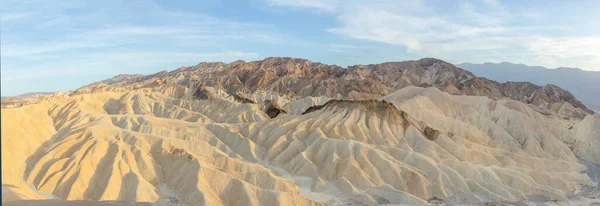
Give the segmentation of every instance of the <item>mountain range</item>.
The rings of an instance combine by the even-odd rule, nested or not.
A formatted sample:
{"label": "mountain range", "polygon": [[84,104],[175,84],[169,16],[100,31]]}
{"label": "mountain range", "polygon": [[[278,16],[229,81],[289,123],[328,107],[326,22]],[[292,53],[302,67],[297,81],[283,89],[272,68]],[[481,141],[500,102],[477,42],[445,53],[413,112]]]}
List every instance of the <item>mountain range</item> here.
{"label": "mountain range", "polygon": [[189,88],[196,88],[204,85],[223,89],[230,93],[250,93],[258,91],[270,91],[280,95],[291,97],[320,96],[322,95],[333,98],[361,99],[378,98],[407,86],[434,87],[451,94],[486,96],[493,99],[512,99],[535,105],[542,110],[550,110],[559,115],[570,118],[575,117],[581,119],[593,112],[577,99],[569,92],[554,85],[539,86],[528,82],[514,82],[500,83],[476,76],[470,72],[438,59],[427,58],[415,61],[393,62],[365,65],[356,65],[345,68],[339,66],[320,63],[307,60],[283,57],[273,57],[258,61],[247,62],[243,61],[236,61],[228,64],[221,62],[202,63],[191,67],[183,67],[170,72],[164,71],[151,75],[144,76],[138,75],[120,75],[113,78],[86,86],[74,91],[75,94],[102,91],[122,91],[162,85],[179,85]]}
{"label": "mountain range", "polygon": [[1,100],[2,108],[13,107],[19,107],[23,105],[34,103],[40,98],[44,96],[52,94],[52,92],[29,92],[31,93],[27,93],[19,95],[7,97],[1,97]]}
{"label": "mountain range", "polygon": [[2,96],[1,99],[2,100],[16,99],[31,98],[35,98],[42,97],[42,96],[51,94],[54,92],[29,92],[31,93],[26,93],[14,96]]}
{"label": "mountain range", "polygon": [[271,57],[260,61],[210,62],[149,75],[119,75],[66,93],[58,92],[38,98],[16,108],[2,108],[2,203],[8,205],[55,204],[88,205],[154,203],[169,205],[353,205],[500,204],[527,205],[531,204],[586,205],[600,204],[600,116],[590,110],[569,92],[555,85],[537,85],[527,82],[497,82],[481,77],[441,60],[429,58],[419,60],[343,67],[294,58]]}
{"label": "mountain range", "polygon": [[457,66],[473,72],[475,75],[495,80],[501,82],[513,81],[524,82],[529,82],[540,85],[553,84],[565,89],[570,92],[589,107],[600,112],[600,86],[597,85],[600,83],[600,72],[596,71],[587,71],[576,68],[570,68],[562,67],[551,69],[539,66],[529,66],[522,64],[516,64],[505,62],[501,63],[490,63],[478,64],[466,63],[458,64]]}

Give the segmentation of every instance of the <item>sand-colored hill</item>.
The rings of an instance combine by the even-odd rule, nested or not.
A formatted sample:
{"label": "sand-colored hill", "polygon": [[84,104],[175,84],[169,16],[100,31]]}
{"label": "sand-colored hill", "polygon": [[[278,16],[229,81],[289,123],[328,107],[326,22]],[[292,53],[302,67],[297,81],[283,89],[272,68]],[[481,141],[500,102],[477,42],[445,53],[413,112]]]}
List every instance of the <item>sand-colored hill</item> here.
{"label": "sand-colored hill", "polygon": [[596,114],[597,115],[590,115],[582,121],[578,123],[573,126],[573,132],[575,140],[573,147],[574,153],[586,160],[593,162],[600,165],[600,115]]}
{"label": "sand-colored hill", "polygon": [[[11,109],[2,109],[2,201],[51,199],[70,200],[147,202],[190,205],[337,205],[349,203],[371,205],[394,204],[428,204],[429,200],[441,199],[447,202],[474,203],[490,201],[520,201],[535,194],[556,200],[564,200],[581,185],[594,185],[577,157],[597,162],[598,137],[588,135],[598,133],[598,116],[591,116],[583,120],[566,120],[519,101],[497,100],[476,96],[454,96],[433,88],[408,87],[376,100],[331,100],[326,97],[289,98],[266,92],[239,93],[253,102],[241,102],[220,88],[203,87],[206,98],[198,98],[197,89],[164,85],[123,92],[96,92],[89,94],[54,94],[43,98],[38,103]],[[265,99],[285,112],[272,118],[264,108]]]}

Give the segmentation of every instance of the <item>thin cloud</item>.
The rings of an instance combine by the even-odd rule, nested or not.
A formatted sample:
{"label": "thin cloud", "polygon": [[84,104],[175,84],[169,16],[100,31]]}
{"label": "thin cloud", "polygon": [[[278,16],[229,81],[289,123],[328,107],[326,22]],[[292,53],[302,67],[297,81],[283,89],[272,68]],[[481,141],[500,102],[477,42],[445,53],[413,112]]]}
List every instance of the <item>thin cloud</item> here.
{"label": "thin cloud", "polygon": [[116,43],[106,42],[102,42],[96,43],[80,41],[74,41],[70,42],[62,42],[49,44],[33,45],[20,45],[10,44],[2,45],[2,52],[0,55],[3,57],[17,57],[28,56],[36,54],[52,52],[62,51],[74,49],[89,48],[99,48],[103,47],[116,46],[121,44]]}
{"label": "thin cloud", "polygon": [[[117,1],[111,2],[109,6],[105,3],[90,2],[91,6],[82,1],[73,1],[65,5],[58,2],[56,6],[37,2],[24,2],[7,0],[0,2],[0,13],[4,10],[21,11],[30,16],[18,15],[3,15],[1,55],[3,60],[1,79],[3,83],[2,92],[18,92],[19,88],[13,85],[22,85],[40,80],[46,83],[51,82],[62,85],[61,81],[74,82],[73,77],[92,79],[120,73],[146,73],[196,64],[203,61],[232,61],[242,59],[256,59],[261,55],[256,51],[242,51],[238,44],[249,42],[256,44],[276,44],[288,41],[288,36],[278,31],[274,26],[259,23],[229,20],[204,14],[175,11],[159,6],[151,1],[133,3]],[[8,26],[4,24],[4,19],[13,19]],[[36,7],[38,3],[43,6]]]}
{"label": "thin cloud", "polygon": [[[337,25],[325,30],[330,33],[355,39],[382,43],[404,47],[408,53],[457,61],[465,61],[483,59],[505,61],[510,61],[515,58],[514,54],[518,52],[521,59],[526,58],[531,60],[530,64],[539,64],[551,67],[574,64],[592,69],[599,66],[600,53],[596,48],[600,48],[599,41],[600,37],[579,35],[576,29],[564,24],[562,26],[552,25],[527,24],[527,22],[519,22],[515,24],[513,16],[532,16],[531,12],[521,14],[506,8],[501,2],[496,0],[472,1],[455,1],[459,6],[458,12],[443,15],[433,12],[435,5],[429,5],[424,1],[407,2],[388,1],[384,0],[371,2],[348,1],[343,4],[330,4],[326,7],[320,6],[331,1],[311,1],[311,5],[304,1],[278,1],[278,5],[301,8],[321,9],[332,13],[337,21]],[[536,11],[535,16],[542,16],[541,11]],[[332,9],[329,6],[338,6]]]}
{"label": "thin cloud", "polygon": [[307,8],[311,8],[330,13],[337,11],[339,0],[267,0],[267,3],[272,6],[286,6],[290,7]]}
{"label": "thin cloud", "polygon": [[0,21],[3,23],[8,23],[6,22],[17,20],[26,18],[30,16],[31,14],[27,12],[19,12],[17,13],[0,13]]}
{"label": "thin cloud", "polygon": [[[224,51],[222,52],[111,52],[95,54],[90,54],[74,56],[71,65],[53,64],[36,65],[31,67],[14,70],[6,70],[3,68],[1,79],[3,81],[20,81],[33,80],[37,78],[62,77],[77,75],[87,75],[116,74],[120,68],[126,66],[132,68],[152,68],[152,71],[175,69],[162,66],[175,63],[190,62],[198,63],[202,61],[224,61],[228,62],[240,59],[257,58],[260,54],[252,52],[234,51]],[[102,59],[102,61],[95,61],[95,59]]]}
{"label": "thin cloud", "polygon": [[[10,42],[2,44],[2,57],[19,57],[35,55],[42,53],[57,52],[78,49],[93,49],[134,44],[146,44],[159,41],[166,43],[168,42],[177,43],[195,44],[201,46],[206,43],[215,43],[232,39],[241,41],[245,40],[260,41],[270,44],[284,42],[285,37],[268,25],[264,25],[252,23],[244,23],[219,19],[205,15],[180,12],[172,12],[165,10],[155,10],[152,15],[167,18],[176,17],[183,20],[174,25],[144,25],[136,24],[114,25],[99,25],[89,28],[80,29],[54,22],[54,27],[47,29],[47,21],[43,21],[41,29],[45,32],[53,32],[56,37],[44,42],[32,42],[17,35],[3,35],[3,42]],[[61,16],[60,18],[74,18]]]}

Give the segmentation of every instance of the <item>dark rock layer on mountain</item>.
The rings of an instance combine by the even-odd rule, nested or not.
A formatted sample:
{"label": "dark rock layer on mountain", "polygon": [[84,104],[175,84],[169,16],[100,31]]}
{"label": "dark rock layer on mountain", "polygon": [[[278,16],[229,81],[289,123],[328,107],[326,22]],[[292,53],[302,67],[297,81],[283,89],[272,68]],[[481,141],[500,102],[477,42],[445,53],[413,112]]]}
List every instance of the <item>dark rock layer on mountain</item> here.
{"label": "dark rock layer on mountain", "polygon": [[334,99],[329,101],[323,105],[316,105],[309,108],[303,113],[303,115],[311,113],[320,110],[344,113],[347,115],[355,110],[361,110],[367,115],[366,119],[370,118],[367,116],[376,116],[379,118],[391,121],[397,121],[408,118],[405,113],[399,110],[391,103],[387,101],[383,100],[377,100],[373,99],[367,100],[340,100]]}
{"label": "dark rock layer on mountain", "polygon": [[205,99],[214,99],[214,97],[211,92],[210,92],[206,89],[204,85],[199,85],[193,95],[194,99],[202,100]]}
{"label": "dark rock layer on mountain", "polygon": [[245,97],[238,93],[235,93],[231,95],[234,99],[236,101],[240,103],[247,103],[254,104],[255,102]]}
{"label": "dark rock layer on mountain", "polygon": [[283,114],[287,114],[287,112],[280,107],[275,101],[271,100],[266,100],[265,102],[264,100],[262,107],[262,111],[266,113],[270,118],[274,118],[283,113]]}
{"label": "dark rock layer on mountain", "polygon": [[305,110],[302,114],[303,115],[319,110],[323,108],[325,106],[323,105],[315,105],[313,106],[312,106]]}
{"label": "dark rock layer on mountain", "polygon": [[257,91],[270,91],[285,96],[295,97],[318,96],[322,95],[335,98],[348,98],[350,93],[357,93],[367,95],[382,96],[407,86],[436,87],[451,94],[486,96],[492,99],[512,99],[547,108],[564,108],[566,103],[572,106],[569,112],[574,113],[572,116],[580,117],[593,112],[575,98],[567,91],[552,85],[540,86],[525,82],[518,82],[500,83],[476,76],[470,72],[438,59],[428,58],[415,61],[389,62],[379,64],[359,65],[351,66],[347,68],[315,62],[304,59],[272,57],[259,61],[236,61],[228,64],[220,62],[201,63],[195,66],[185,67],[169,72],[163,71],[149,76],[124,76],[122,81],[115,81],[117,77],[80,88],[74,93],[83,92],[122,90],[149,87],[158,79],[169,84],[176,84],[191,88],[196,88],[201,85],[223,88],[230,94],[239,93],[249,93]]}

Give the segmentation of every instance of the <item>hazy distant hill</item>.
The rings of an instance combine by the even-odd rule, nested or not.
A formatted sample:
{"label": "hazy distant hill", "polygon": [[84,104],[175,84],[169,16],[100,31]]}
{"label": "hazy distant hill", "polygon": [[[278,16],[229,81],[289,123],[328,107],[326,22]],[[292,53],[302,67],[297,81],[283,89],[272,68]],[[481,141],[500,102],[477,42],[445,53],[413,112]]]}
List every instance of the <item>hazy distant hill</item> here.
{"label": "hazy distant hill", "polygon": [[15,99],[31,98],[35,98],[51,94],[54,92],[29,92],[31,93],[26,93],[15,96],[5,96],[1,97],[2,100]]}
{"label": "hazy distant hill", "polygon": [[0,99],[2,109],[3,108],[7,108],[20,107],[24,105],[31,104],[37,102],[39,97],[42,97],[53,93],[49,92],[29,92],[31,93],[20,94],[22,95],[13,96],[1,97],[1,101]]}
{"label": "hazy distant hill", "polygon": [[553,84],[571,92],[575,97],[583,102],[589,107],[596,111],[600,111],[600,72],[590,71],[586,71],[576,68],[562,68],[551,69],[539,66],[529,66],[522,64],[516,64],[505,62],[501,63],[492,63],[476,64],[468,63],[458,64],[457,66],[473,72],[477,76],[483,77],[502,82],[509,81],[525,81],[540,85]]}

